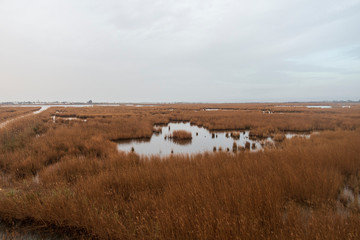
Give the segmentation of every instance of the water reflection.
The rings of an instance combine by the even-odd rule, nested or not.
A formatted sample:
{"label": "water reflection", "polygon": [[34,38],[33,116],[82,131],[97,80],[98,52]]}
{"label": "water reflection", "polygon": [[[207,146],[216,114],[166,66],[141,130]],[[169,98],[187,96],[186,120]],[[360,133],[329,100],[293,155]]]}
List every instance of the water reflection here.
{"label": "water reflection", "polygon": [[51,118],[54,124],[55,123],[56,123],[57,120],[70,121],[78,121],[87,122],[87,119],[75,117],[64,117],[53,115],[52,114]]}
{"label": "water reflection", "polygon": [[[127,141],[122,141],[118,142],[118,150],[128,152],[133,151],[141,155],[157,155],[164,156],[172,154],[190,154],[214,151],[239,151],[246,148],[252,151],[256,151],[262,148],[264,144],[272,144],[273,140],[269,138],[261,140],[254,140],[249,138],[249,131],[237,131],[215,132],[211,132],[204,128],[190,125],[190,123],[171,123],[165,126],[154,126],[155,131],[152,137],[146,141],[133,140]],[[170,135],[176,130],[185,130],[192,133],[192,139],[188,140],[177,140],[166,137]]]}
{"label": "water reflection", "polygon": [[188,145],[192,143],[192,139],[169,139],[172,141],[177,144],[182,145]]}
{"label": "water reflection", "polygon": [[285,136],[286,139],[290,139],[294,137],[303,137],[307,139],[310,139],[311,134],[306,134],[290,133],[286,133]]}
{"label": "water reflection", "polygon": [[332,108],[332,106],[328,106],[320,105],[319,106],[315,105],[309,105],[305,107],[310,108],[314,108],[327,109]]}

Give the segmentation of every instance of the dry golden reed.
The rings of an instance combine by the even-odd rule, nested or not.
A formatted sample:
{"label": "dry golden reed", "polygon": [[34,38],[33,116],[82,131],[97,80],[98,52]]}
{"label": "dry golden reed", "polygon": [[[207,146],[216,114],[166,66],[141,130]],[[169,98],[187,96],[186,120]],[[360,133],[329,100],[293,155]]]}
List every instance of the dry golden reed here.
{"label": "dry golden reed", "polygon": [[[348,110],[336,105],[331,109],[310,109],[299,107],[281,107],[281,111],[289,111],[284,114],[276,114],[276,105],[266,104],[183,105],[179,104],[150,107],[102,107],[71,109],[52,108],[40,114],[15,121],[0,131],[0,219],[7,222],[21,222],[28,226],[69,233],[78,238],[121,239],[360,239],[360,211],[357,205],[344,200],[344,187],[356,193],[360,187],[360,133],[359,128],[360,110],[359,105],[353,105]],[[299,131],[322,130],[320,134],[313,134],[310,139],[301,138],[287,139],[277,143],[278,147],[254,153],[239,151],[235,154],[223,150],[194,155],[172,155],[168,157],[141,157],[133,153],[122,153],[117,151],[114,139],[140,138],[152,136],[154,124],[165,124],[174,120],[187,121],[213,129],[248,129],[265,135],[275,133],[281,134],[286,130]],[[72,115],[85,117],[88,122],[70,121],[53,123],[50,117],[55,114]],[[274,114],[263,114],[261,109],[270,109]],[[218,108],[224,110],[212,111],[201,111],[206,108]]]}
{"label": "dry golden reed", "polygon": [[191,132],[183,130],[174,130],[170,136],[170,138],[174,139],[183,140],[187,140],[192,139],[192,135]]}

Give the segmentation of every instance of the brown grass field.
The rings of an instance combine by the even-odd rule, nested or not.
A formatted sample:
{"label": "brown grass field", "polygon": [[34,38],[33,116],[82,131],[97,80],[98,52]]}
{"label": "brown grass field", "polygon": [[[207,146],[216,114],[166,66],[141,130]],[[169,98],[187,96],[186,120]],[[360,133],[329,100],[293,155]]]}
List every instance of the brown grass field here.
{"label": "brown grass field", "polygon": [[[306,104],[268,104],[169,104],[139,107],[133,106],[68,108],[53,107],[39,114],[22,118],[12,122],[0,130],[0,220],[8,225],[77,239],[360,239],[360,104],[332,104],[330,109],[305,108]],[[253,137],[276,136],[276,146],[254,153],[248,151],[212,152],[194,155],[174,155],[167,157],[141,157],[134,153],[117,152],[115,140],[134,138],[149,138],[153,133],[155,124],[165,124],[172,121],[185,121],[214,130],[250,130]],[[305,133],[317,131],[309,139],[301,138],[283,139],[286,131]],[[78,117],[86,121],[52,120],[53,115],[60,117]],[[206,111],[209,107],[218,111]],[[23,112],[12,116],[20,116]]]}

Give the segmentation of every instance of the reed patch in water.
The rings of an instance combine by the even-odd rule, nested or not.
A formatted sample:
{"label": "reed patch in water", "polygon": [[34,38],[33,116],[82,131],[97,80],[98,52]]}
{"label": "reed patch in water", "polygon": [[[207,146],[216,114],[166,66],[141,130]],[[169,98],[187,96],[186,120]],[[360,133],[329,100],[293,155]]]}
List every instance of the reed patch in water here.
{"label": "reed patch in water", "polygon": [[191,132],[184,130],[174,130],[168,137],[175,140],[190,140],[192,139],[192,135]]}

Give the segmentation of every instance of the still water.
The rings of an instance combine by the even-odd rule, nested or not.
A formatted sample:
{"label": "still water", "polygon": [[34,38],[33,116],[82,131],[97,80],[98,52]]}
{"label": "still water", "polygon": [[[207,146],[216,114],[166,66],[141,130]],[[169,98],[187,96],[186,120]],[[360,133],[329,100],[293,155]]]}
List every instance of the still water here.
{"label": "still water", "polygon": [[[154,133],[150,139],[144,140],[140,140],[118,141],[118,150],[128,152],[133,151],[141,155],[157,155],[164,156],[172,154],[191,154],[212,151],[216,148],[216,151],[233,151],[233,144],[236,143],[237,147],[245,147],[247,141],[250,146],[250,151],[256,151],[262,148],[262,144],[271,143],[274,141],[270,138],[262,140],[251,140],[249,137],[249,131],[237,131],[215,132],[211,132],[203,127],[193,126],[188,123],[171,123],[165,126],[155,126],[154,129],[162,129],[159,134]],[[175,130],[185,130],[192,133],[192,139],[190,140],[175,141],[167,137]],[[236,138],[231,137],[231,133],[236,133],[240,135]]]}

